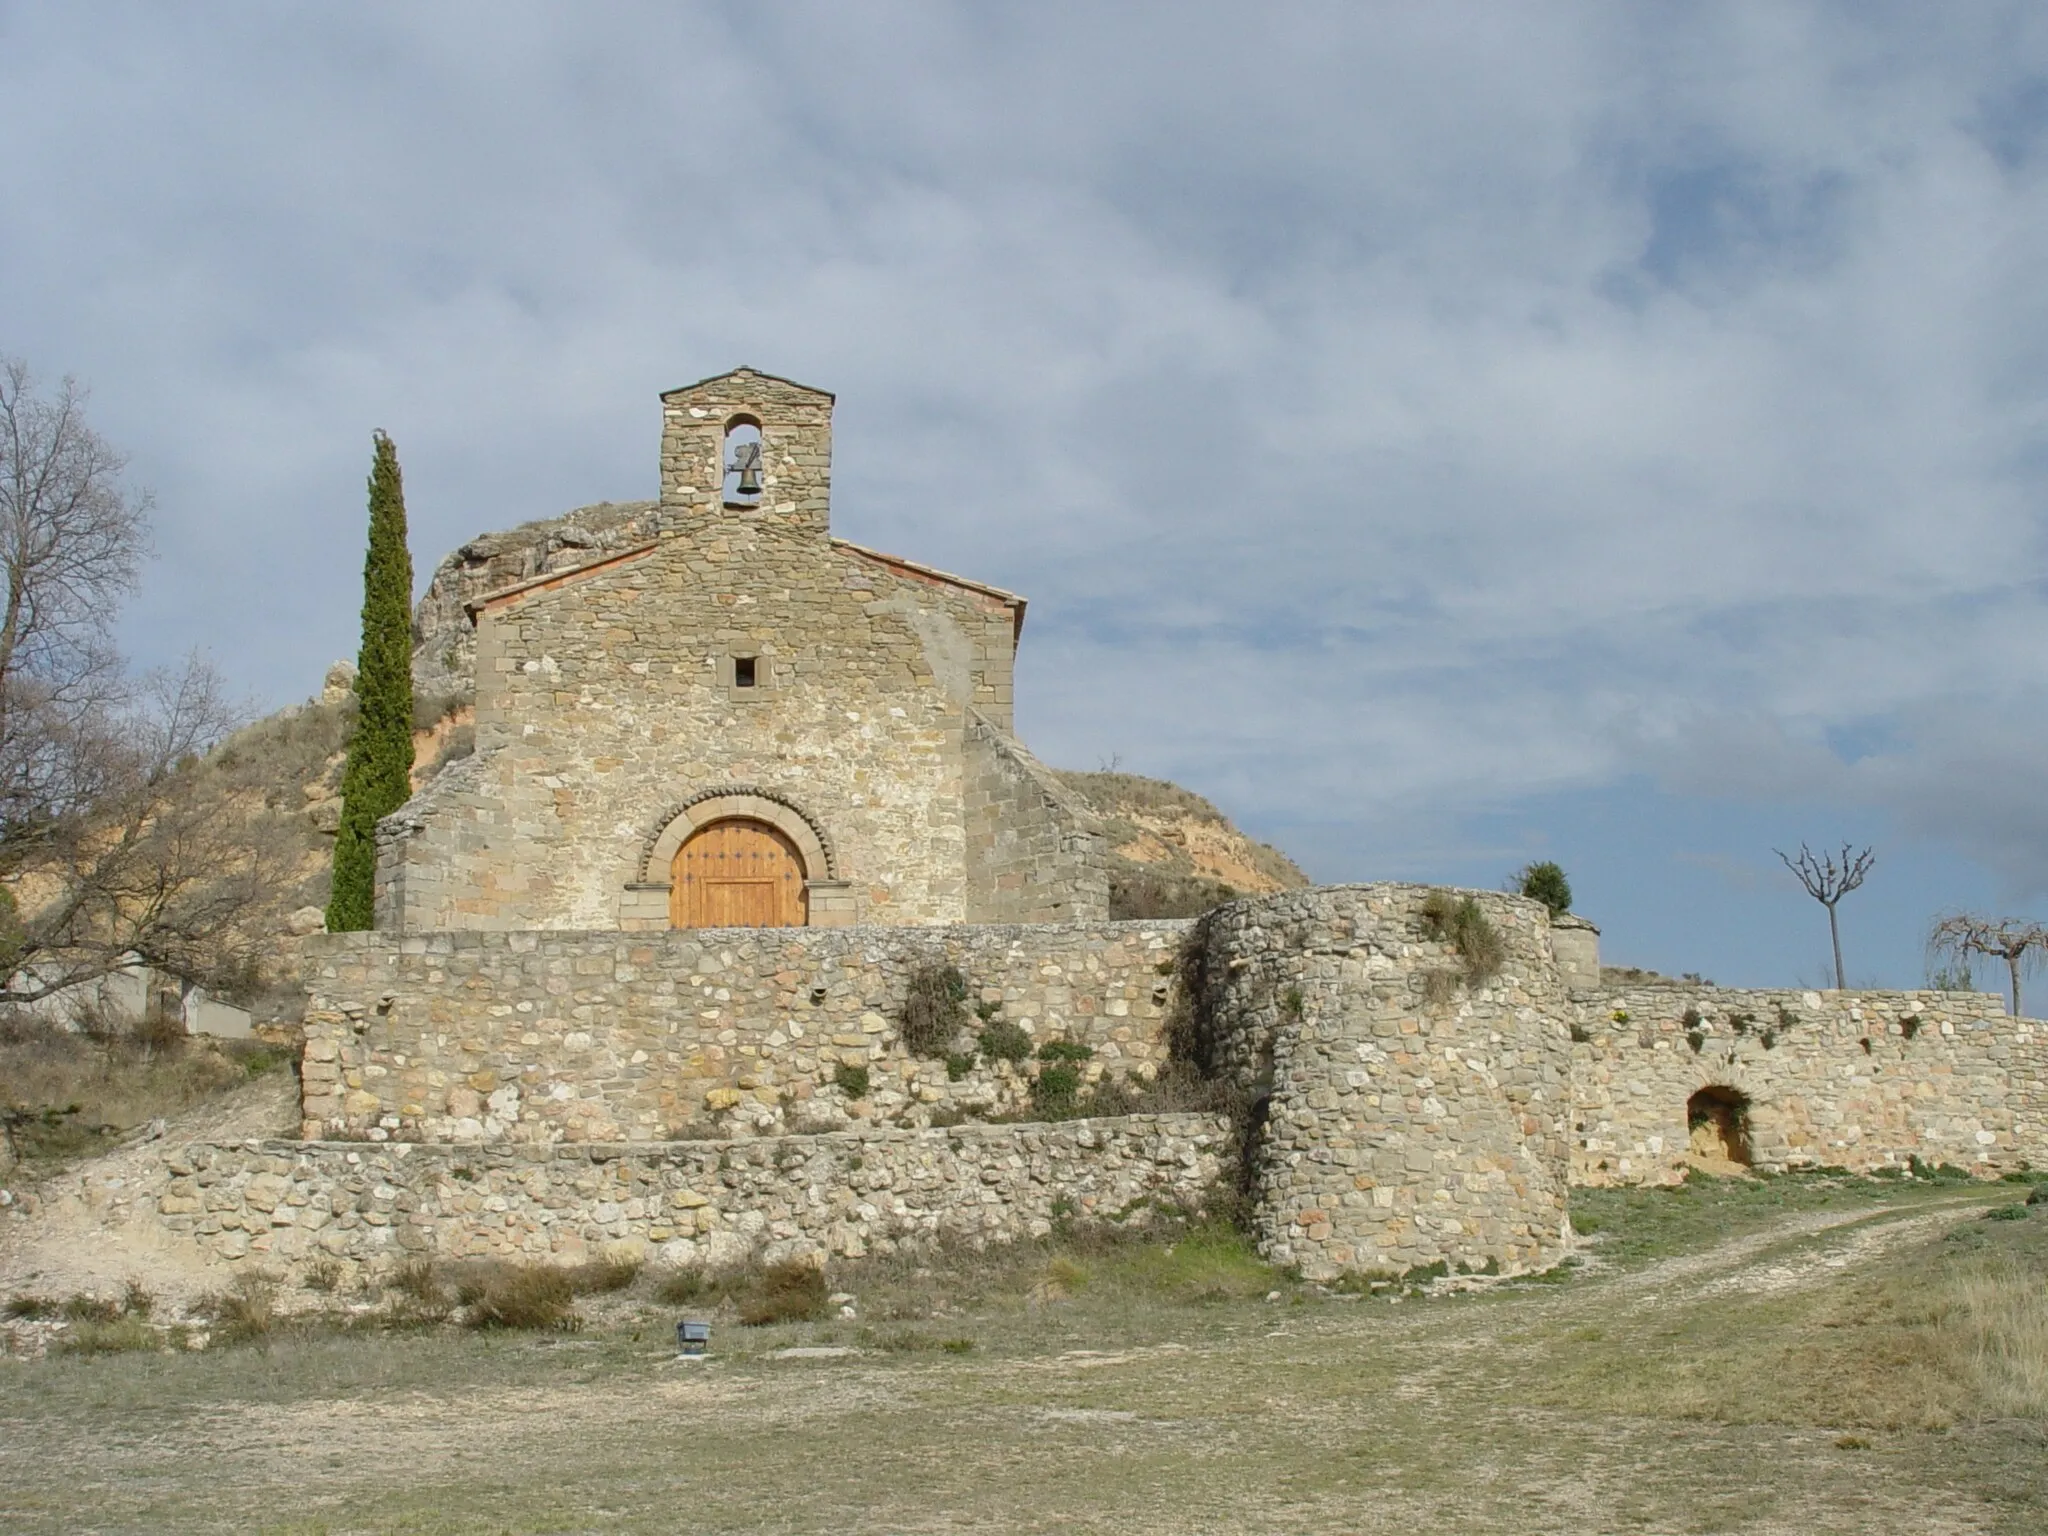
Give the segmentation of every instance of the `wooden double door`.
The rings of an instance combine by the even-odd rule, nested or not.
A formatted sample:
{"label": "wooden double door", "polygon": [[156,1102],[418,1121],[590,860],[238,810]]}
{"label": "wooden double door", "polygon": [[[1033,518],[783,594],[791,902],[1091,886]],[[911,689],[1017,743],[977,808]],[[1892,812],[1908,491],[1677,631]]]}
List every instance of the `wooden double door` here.
{"label": "wooden double door", "polygon": [[806,871],[793,842],[773,826],[757,820],[736,818],[712,822],[697,830],[679,848],[673,860],[670,911],[671,925],[678,928],[803,926],[807,924]]}

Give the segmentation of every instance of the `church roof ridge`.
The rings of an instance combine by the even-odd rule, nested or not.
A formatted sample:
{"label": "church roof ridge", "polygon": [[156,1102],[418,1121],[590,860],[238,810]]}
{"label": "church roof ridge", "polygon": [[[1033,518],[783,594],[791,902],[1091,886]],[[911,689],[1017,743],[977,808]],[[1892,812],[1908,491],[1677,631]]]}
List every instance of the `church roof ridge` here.
{"label": "church roof ridge", "polygon": [[963,577],[907,558],[879,551],[837,536],[831,536],[831,545],[856,556],[874,561],[892,569],[934,582],[954,586],[995,598],[1015,609],[1014,630],[1020,637],[1028,601],[1024,596],[990,584]]}
{"label": "church roof ridge", "polygon": [[746,365],[742,365],[660,392],[663,399],[742,374],[747,374],[807,392],[836,402],[835,392],[817,388],[784,376],[774,374]]}
{"label": "church roof ridge", "polygon": [[510,585],[480,594],[463,604],[472,621],[484,610],[532,591],[552,588],[647,555],[659,547],[659,539],[611,553],[582,565],[540,574]]}

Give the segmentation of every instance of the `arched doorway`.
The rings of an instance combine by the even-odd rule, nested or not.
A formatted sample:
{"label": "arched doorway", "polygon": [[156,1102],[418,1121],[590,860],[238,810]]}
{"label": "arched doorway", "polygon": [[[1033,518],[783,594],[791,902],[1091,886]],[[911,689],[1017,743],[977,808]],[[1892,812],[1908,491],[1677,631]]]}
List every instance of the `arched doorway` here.
{"label": "arched doorway", "polygon": [[805,864],[794,842],[776,827],[758,819],[738,817],[714,820],[693,832],[676,851],[671,866],[670,923],[676,928],[805,926],[808,920]]}
{"label": "arched doorway", "polygon": [[1732,1088],[1712,1086],[1697,1090],[1687,1102],[1689,1153],[1702,1164],[1730,1164],[1748,1168],[1753,1162],[1749,1120],[1750,1101],[1746,1095]]}

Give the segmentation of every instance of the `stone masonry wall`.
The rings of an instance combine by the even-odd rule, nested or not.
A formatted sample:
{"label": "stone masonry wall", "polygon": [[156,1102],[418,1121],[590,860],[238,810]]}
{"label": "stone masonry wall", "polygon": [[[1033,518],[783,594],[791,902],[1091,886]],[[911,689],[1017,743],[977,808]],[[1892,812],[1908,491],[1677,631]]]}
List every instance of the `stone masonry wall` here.
{"label": "stone masonry wall", "polygon": [[1455,980],[1461,964],[1447,946],[1428,936],[1420,912],[1428,887],[1378,885],[1314,889],[1229,903],[1205,919],[1192,979],[1200,994],[1198,1054],[1267,1109],[1251,1172],[1261,1252],[1319,1279],[1350,1270],[1401,1270],[1442,1262],[1457,1268],[1515,1270],[1551,1262],[1564,1250],[1567,1116],[1570,1099],[1564,988],[1550,949],[1547,913],[1538,903],[1491,893],[1470,892],[1507,946],[1501,973],[1476,988]]}
{"label": "stone masonry wall", "polygon": [[[382,857],[391,894],[380,909],[379,924],[410,930],[617,927],[628,887],[670,875],[641,867],[650,847],[685,799],[705,789],[762,790],[786,800],[814,826],[833,855],[833,868],[805,870],[810,879],[850,880],[858,921],[917,923],[961,921],[967,901],[961,752],[966,705],[939,685],[915,616],[969,645],[970,621],[946,623],[923,588],[911,595],[891,572],[814,543],[745,529],[701,546],[680,537],[564,587],[523,595],[480,616],[476,750],[460,780],[394,815]],[[757,657],[757,687],[733,686],[733,657]]]}
{"label": "stone masonry wall", "polygon": [[339,1265],[359,1279],[381,1277],[406,1258],[487,1259],[573,1264],[600,1257],[632,1256],[670,1265],[715,1267],[820,1254],[854,1257],[948,1235],[982,1243],[1044,1235],[1061,1214],[1140,1222],[1151,1205],[1198,1206],[1224,1170],[1229,1127],[1212,1116],[1172,1115],[915,1131],[870,1127],[854,1132],[753,1141],[539,1147],[267,1142],[190,1146],[169,1152],[154,1175],[102,1193],[109,1223],[155,1223],[212,1259],[251,1264],[288,1280],[302,1279],[312,1263]]}
{"label": "stone masonry wall", "polygon": [[[1076,802],[1036,787],[1028,753],[1009,737],[1022,598],[833,538],[828,530],[831,396],[745,369],[665,395],[660,509],[618,524],[649,529],[646,543],[604,550],[589,536],[591,563],[570,571],[552,567],[468,604],[475,621],[475,754],[380,826],[378,926],[406,931],[636,928],[664,909],[670,869],[656,866],[655,844],[684,803],[726,791],[788,805],[815,833],[812,921],[935,924],[985,917],[1073,920],[1107,915],[1106,894]],[[727,504],[720,469],[733,422],[759,425],[766,486],[758,504]],[[438,651],[460,661],[463,648],[437,634]],[[739,660],[752,665],[754,682],[740,685]]]}
{"label": "stone masonry wall", "polygon": [[1986,1174],[2048,1164],[2048,1039],[2036,1021],[2008,1018],[1995,994],[1943,992],[1754,991],[1673,984],[1605,988],[1575,1008],[1572,1179],[1579,1184],[1675,1182],[1684,1176],[1688,1145],[1687,1100],[1701,1088],[1723,1086],[1747,1097],[1751,1151],[1759,1167],[1841,1166],[1858,1171],[1905,1166],[1913,1156]]}
{"label": "stone masonry wall", "polygon": [[[1171,973],[1184,921],[1006,927],[695,930],[648,933],[319,934],[305,941],[304,1110],[307,1136],[344,1135],[414,1141],[657,1141],[710,1120],[729,1134],[769,1134],[882,1120],[928,1122],[934,1113],[996,1114],[1028,1103],[1028,1070],[982,1059],[956,1080],[945,1062],[910,1057],[896,1033],[910,972],[924,963],[952,962],[969,981],[972,1003],[1021,1027],[1034,1041],[1071,1040],[1094,1048],[1085,1077],[1151,1077],[1166,1058],[1162,1024],[1171,1002]],[[857,1100],[834,1082],[842,1067],[866,1068],[872,1086]]]}
{"label": "stone masonry wall", "polygon": [[1109,916],[1109,887],[1104,841],[1097,817],[1084,801],[999,728],[976,712],[967,722],[965,795],[968,921],[980,923],[1045,923],[1103,921]]}

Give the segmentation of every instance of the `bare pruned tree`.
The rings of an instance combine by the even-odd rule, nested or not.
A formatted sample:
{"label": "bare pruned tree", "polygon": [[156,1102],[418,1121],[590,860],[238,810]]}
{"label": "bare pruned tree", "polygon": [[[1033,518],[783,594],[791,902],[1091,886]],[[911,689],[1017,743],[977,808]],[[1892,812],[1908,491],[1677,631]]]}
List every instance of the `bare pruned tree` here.
{"label": "bare pruned tree", "polygon": [[1941,917],[1932,927],[1928,941],[1929,958],[1957,961],[1966,971],[1970,955],[1997,957],[2005,962],[2009,970],[2011,1014],[2016,1018],[2021,1016],[2021,973],[2038,965],[2043,954],[2048,952],[2048,926],[2018,918],[1988,918],[1966,913],[1954,913]]}
{"label": "bare pruned tree", "polygon": [[286,852],[261,802],[205,753],[238,719],[213,671],[195,657],[178,670],[131,678],[110,643],[109,626],[148,549],[148,498],[122,488],[123,458],[85,423],[82,391],[69,380],[45,396],[20,361],[0,359],[0,1002],[16,1001],[106,974],[138,958],[188,978],[222,984],[245,972],[257,935],[254,914],[279,888]]}
{"label": "bare pruned tree", "polygon": [[1836,989],[1847,989],[1839,933],[1837,909],[1840,900],[1860,886],[1874,862],[1874,850],[1868,847],[1858,852],[1845,842],[1838,855],[1815,856],[1803,842],[1796,859],[1777,849],[1773,850],[1800,882],[1807,893],[1826,908],[1830,926]]}
{"label": "bare pruned tree", "polygon": [[85,393],[68,377],[50,398],[39,393],[25,362],[0,357],[0,581],[4,581],[4,607],[0,607],[0,738],[7,736],[6,721],[21,706],[82,712],[104,702],[118,684],[120,665],[108,638],[117,599],[132,590],[148,545],[149,497],[126,493],[120,480],[127,461],[84,420]]}

